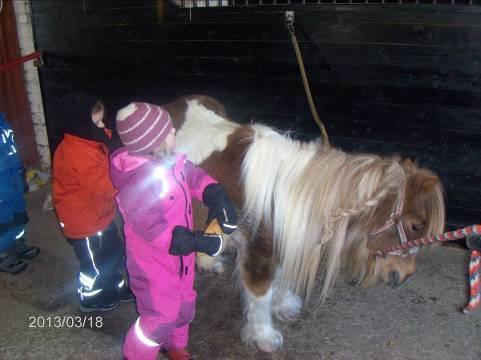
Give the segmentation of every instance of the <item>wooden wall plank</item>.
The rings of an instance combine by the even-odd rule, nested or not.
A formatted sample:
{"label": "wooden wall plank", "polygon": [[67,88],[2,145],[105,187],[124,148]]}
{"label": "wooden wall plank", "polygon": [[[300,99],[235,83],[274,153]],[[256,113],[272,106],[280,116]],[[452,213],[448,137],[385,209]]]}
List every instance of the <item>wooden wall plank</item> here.
{"label": "wooden wall plank", "polygon": [[[446,25],[442,26],[434,24],[430,25],[387,23],[350,23],[350,24],[327,22],[319,26],[318,22],[299,24],[298,30],[300,39],[315,42],[322,42],[328,40],[333,43],[374,44],[387,44],[429,46],[441,43],[445,46],[459,49],[468,48],[478,43],[481,33],[481,26]],[[86,23],[74,24],[77,31],[81,33],[84,39],[91,40],[98,38],[109,39],[121,39],[131,41],[164,41],[168,40],[213,41],[285,41],[288,37],[283,21],[267,20],[263,22],[207,23],[202,22],[192,23],[168,23],[127,25],[123,24],[115,25],[97,25]],[[37,26],[44,27],[51,23],[50,19],[43,21],[41,17],[36,22]],[[50,32],[44,32],[43,36],[47,37]]]}
{"label": "wooden wall plank", "polygon": [[[177,41],[168,40],[164,41],[129,41],[121,39],[103,39],[88,40],[78,38],[69,40],[60,50],[58,42],[48,43],[46,39],[43,40],[44,50],[54,52],[58,55],[65,55],[81,57],[107,57],[143,59],[157,61],[170,58],[174,53],[176,58],[229,59],[240,61],[249,61],[256,60],[261,61],[278,60],[295,61],[295,56],[292,44],[289,40],[277,42],[261,41],[247,44],[243,41],[219,42],[181,40]],[[403,46],[388,44],[384,45],[370,44],[351,44],[301,41],[299,44],[303,55],[310,63],[329,69],[336,65],[377,65],[437,69],[441,71],[460,71],[476,73],[481,73],[481,51],[479,47],[466,49],[466,51],[454,51],[449,48],[441,46],[431,47],[413,46],[409,45]]]}

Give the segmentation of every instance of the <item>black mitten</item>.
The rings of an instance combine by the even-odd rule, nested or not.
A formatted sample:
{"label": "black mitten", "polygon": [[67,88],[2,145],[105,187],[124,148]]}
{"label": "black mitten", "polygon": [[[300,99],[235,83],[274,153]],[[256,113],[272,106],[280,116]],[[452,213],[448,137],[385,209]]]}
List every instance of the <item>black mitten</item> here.
{"label": "black mitten", "polygon": [[215,256],[219,254],[222,248],[223,239],[220,234],[205,234],[200,231],[196,231],[194,234],[194,247],[196,252],[201,252],[206,254],[210,256]]}
{"label": "black mitten", "polygon": [[176,226],[172,232],[172,236],[171,245],[169,250],[169,254],[179,256],[188,255],[195,251],[194,244],[194,234],[188,229],[184,227],[180,226]]}
{"label": "black mitten", "polygon": [[170,255],[181,256],[185,256],[190,254],[195,251],[204,253],[210,256],[217,256],[222,247],[222,236],[215,234],[205,234],[200,231],[192,232],[187,228],[180,226],[176,226],[173,231],[171,245],[169,251]]}
{"label": "black mitten", "polygon": [[218,184],[210,184],[205,189],[203,193],[203,202],[209,209],[207,223],[210,223],[214,218],[217,219],[221,228],[224,233],[229,234],[233,232],[237,227],[238,217],[234,206],[223,187]]}

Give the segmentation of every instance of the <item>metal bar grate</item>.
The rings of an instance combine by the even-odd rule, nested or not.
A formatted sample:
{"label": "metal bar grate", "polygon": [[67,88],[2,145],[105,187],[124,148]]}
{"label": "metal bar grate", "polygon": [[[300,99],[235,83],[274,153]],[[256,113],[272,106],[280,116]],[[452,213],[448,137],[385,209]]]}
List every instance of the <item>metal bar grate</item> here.
{"label": "metal bar grate", "polygon": [[481,5],[481,0],[168,0],[172,3],[182,8],[222,7],[243,6],[281,5],[298,5],[321,4],[351,4],[355,5],[366,4],[395,4],[418,5],[428,4],[445,6],[454,5],[459,5],[472,6]]}

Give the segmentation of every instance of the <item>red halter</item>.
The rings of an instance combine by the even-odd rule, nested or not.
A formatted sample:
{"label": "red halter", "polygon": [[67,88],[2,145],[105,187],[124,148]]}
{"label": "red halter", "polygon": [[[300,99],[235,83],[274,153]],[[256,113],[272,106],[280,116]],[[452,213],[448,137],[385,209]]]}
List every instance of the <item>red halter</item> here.
{"label": "red halter", "polygon": [[[388,220],[379,228],[369,235],[372,236],[379,234],[388,229],[395,224],[402,244],[406,244],[408,242],[403,226],[401,219],[405,195],[406,187],[406,179],[404,179],[399,190],[397,198],[395,203],[394,208]],[[389,253],[390,255],[405,256],[417,253],[420,247],[414,247],[405,252],[399,250],[393,251]]]}

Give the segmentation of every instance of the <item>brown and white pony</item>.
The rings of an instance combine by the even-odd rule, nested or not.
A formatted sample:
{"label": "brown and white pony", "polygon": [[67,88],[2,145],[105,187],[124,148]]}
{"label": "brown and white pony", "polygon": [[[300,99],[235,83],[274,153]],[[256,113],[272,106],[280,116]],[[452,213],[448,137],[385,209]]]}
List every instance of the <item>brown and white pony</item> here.
{"label": "brown and white pony", "polygon": [[[301,142],[264,125],[240,125],[229,120],[222,105],[214,99],[206,96],[193,96],[179,99],[167,105],[177,129],[177,151],[186,153],[188,157],[222,183],[239,209],[242,221],[231,239],[238,251],[238,261],[245,302],[245,324],[241,334],[244,341],[255,344],[263,351],[271,352],[282,345],[282,334],[272,326],[272,313],[282,320],[294,319],[300,312],[302,296],[308,296],[315,282],[319,267],[323,273],[322,298],[325,298],[340,269],[346,267],[361,285],[372,286],[380,279],[394,286],[404,282],[415,270],[415,254],[391,254],[383,259],[376,260],[372,253],[377,249],[401,241],[410,240],[442,231],[444,227],[444,204],[442,188],[438,177],[429,170],[419,168],[408,160],[402,161],[397,157],[384,157],[366,154],[349,154],[337,149],[325,151],[319,142]],[[212,263],[200,263],[202,267],[215,266],[216,257]]]}

